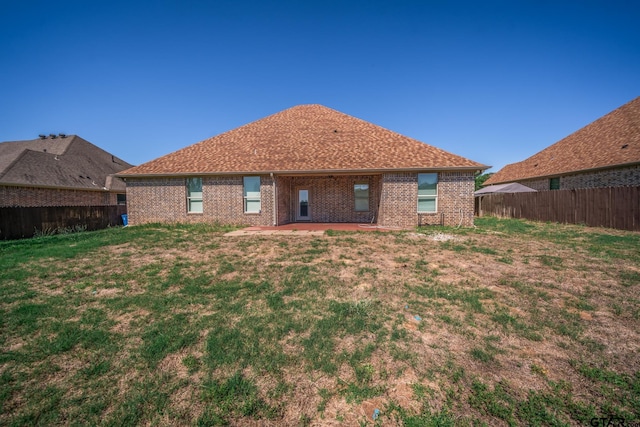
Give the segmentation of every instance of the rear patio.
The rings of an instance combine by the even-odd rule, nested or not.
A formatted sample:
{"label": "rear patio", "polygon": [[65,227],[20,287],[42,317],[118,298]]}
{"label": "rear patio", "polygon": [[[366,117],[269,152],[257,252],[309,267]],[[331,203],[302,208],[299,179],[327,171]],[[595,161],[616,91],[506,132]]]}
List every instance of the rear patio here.
{"label": "rear patio", "polygon": [[261,235],[323,235],[327,230],[356,232],[357,231],[365,231],[363,232],[378,231],[386,232],[400,229],[396,227],[385,227],[374,224],[340,223],[291,223],[286,225],[276,226],[253,226],[230,232],[225,234],[225,236]]}

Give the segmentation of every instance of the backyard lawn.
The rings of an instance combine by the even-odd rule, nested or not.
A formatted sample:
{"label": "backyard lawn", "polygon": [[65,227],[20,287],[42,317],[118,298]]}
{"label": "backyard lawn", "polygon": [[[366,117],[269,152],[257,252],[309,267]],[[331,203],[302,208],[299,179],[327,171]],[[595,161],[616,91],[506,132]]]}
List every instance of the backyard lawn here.
{"label": "backyard lawn", "polygon": [[0,242],[0,425],[293,425],[475,426],[480,425],[616,425],[640,423],[640,233],[482,217],[474,229],[426,228],[401,232],[328,232],[323,236],[287,235],[224,237],[229,228],[210,225],[150,225],[40,237],[28,240]]}

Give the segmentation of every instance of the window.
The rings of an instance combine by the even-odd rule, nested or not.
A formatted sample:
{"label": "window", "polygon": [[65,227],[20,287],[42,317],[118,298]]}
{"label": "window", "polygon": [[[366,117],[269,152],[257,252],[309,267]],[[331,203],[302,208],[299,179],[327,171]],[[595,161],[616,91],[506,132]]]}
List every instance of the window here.
{"label": "window", "polygon": [[437,189],[438,177],[437,173],[422,173],[418,175],[418,212],[425,213],[432,213],[437,212]]}
{"label": "window", "polygon": [[355,211],[365,211],[363,212],[369,211],[369,183],[355,183],[354,187],[355,199]]}
{"label": "window", "polygon": [[202,178],[187,178],[187,207],[189,213],[203,213],[202,187]]}
{"label": "window", "polygon": [[560,178],[558,177],[554,177],[556,178],[550,178],[549,181],[549,189],[552,190],[559,190],[560,188]]}
{"label": "window", "polygon": [[244,188],[244,213],[260,213],[261,209],[260,188],[260,176],[248,176],[243,178]]}
{"label": "window", "polygon": [[126,194],[117,194],[117,205],[126,205]]}

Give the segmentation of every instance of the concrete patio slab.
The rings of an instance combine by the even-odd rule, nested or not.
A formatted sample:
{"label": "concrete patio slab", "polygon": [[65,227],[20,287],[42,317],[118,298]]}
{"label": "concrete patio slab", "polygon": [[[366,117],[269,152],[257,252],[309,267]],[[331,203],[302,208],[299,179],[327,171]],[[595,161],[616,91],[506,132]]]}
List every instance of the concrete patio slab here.
{"label": "concrete patio slab", "polygon": [[317,236],[324,235],[326,231],[316,230],[314,231],[310,230],[266,230],[244,229],[227,232],[224,236],[235,236],[258,235],[288,235],[311,236],[309,235]]}
{"label": "concrete patio slab", "polygon": [[389,228],[378,226],[374,224],[338,223],[292,223],[280,226],[254,226],[226,233],[225,236],[267,235],[297,235],[304,236],[315,235],[313,236],[323,235],[327,230],[344,231],[389,231],[398,230],[398,228]]}

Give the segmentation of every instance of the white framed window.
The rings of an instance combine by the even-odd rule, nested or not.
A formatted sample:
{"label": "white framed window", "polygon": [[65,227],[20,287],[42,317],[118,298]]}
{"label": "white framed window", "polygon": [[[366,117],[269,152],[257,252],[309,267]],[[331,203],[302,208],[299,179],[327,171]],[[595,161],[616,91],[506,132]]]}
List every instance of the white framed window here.
{"label": "white framed window", "polygon": [[354,184],[355,204],[355,211],[362,212],[369,211],[369,184],[365,182],[358,182]]}
{"label": "white framed window", "polygon": [[202,178],[198,177],[194,178],[187,178],[186,184],[187,188],[187,209],[189,213],[203,213],[202,184]]}
{"label": "white framed window", "polygon": [[260,176],[247,176],[243,177],[244,197],[244,213],[261,213]]}
{"label": "white framed window", "polygon": [[432,213],[437,212],[437,197],[438,173],[418,173],[418,193],[417,208],[419,213]]}

